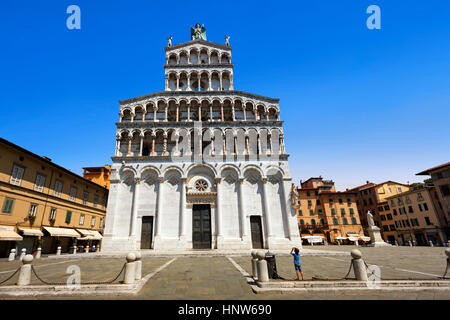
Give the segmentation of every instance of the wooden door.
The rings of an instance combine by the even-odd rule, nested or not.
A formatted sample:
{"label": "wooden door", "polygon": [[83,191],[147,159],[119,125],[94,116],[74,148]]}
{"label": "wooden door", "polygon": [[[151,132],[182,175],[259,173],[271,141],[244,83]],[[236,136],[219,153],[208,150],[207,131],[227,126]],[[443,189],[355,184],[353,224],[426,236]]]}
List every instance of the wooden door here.
{"label": "wooden door", "polygon": [[151,249],[152,244],[153,224],[153,216],[146,216],[142,217],[141,240],[141,249]]}
{"label": "wooden door", "polygon": [[259,216],[252,216],[250,217],[251,231],[252,245],[254,249],[262,249],[263,247],[262,227],[261,222],[261,217]]}
{"label": "wooden door", "polygon": [[193,249],[211,249],[211,220],[210,205],[193,205],[193,226],[192,233]]}

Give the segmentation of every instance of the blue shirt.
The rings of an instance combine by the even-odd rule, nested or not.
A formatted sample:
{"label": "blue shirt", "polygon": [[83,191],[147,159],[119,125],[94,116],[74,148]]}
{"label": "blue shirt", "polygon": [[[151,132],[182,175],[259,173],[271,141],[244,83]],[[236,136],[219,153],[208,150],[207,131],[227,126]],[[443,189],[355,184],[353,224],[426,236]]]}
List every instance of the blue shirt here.
{"label": "blue shirt", "polygon": [[300,265],[301,263],[300,258],[300,254],[292,253],[292,255],[294,258],[294,264],[296,265]]}

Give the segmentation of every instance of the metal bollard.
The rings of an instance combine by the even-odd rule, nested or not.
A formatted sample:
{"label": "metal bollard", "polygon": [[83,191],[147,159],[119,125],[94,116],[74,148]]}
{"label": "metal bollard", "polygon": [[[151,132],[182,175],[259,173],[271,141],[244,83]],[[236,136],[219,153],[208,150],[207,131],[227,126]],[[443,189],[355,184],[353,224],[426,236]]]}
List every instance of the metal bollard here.
{"label": "metal bollard", "polygon": [[24,248],[22,248],[20,258],[19,257],[20,261],[22,261],[26,254],[26,249]]}
{"label": "metal bollard", "polygon": [[339,239],[338,242],[338,246],[341,246],[341,243]]}
{"label": "metal bollard", "polygon": [[35,258],[36,259],[40,259],[41,257],[41,251],[42,251],[41,247],[39,247],[37,248],[37,252]]}
{"label": "metal bollard", "polygon": [[124,281],[123,279],[124,284],[133,284],[135,281],[135,273],[136,265],[135,261],[137,256],[133,253],[128,253],[126,257],[127,262],[125,268],[124,277]]}
{"label": "metal bollard", "polygon": [[77,248],[78,247],[74,246],[72,247],[72,251],[73,249],[72,254],[76,254],[77,250]]}
{"label": "metal bollard", "polygon": [[136,252],[135,257],[136,255],[136,259],[135,264],[136,264],[135,271],[135,280],[141,280],[142,276],[142,265],[141,254],[140,252]]}
{"label": "metal bollard", "polygon": [[61,255],[61,247],[59,246],[58,245],[56,254],[57,256]]}
{"label": "metal bollard", "polygon": [[85,253],[88,253],[89,251],[89,246],[90,245],[86,246],[85,251]]}
{"label": "metal bollard", "polygon": [[31,276],[32,268],[31,270],[32,265],[31,264],[33,260],[33,256],[31,254],[27,254],[22,260],[23,265],[21,267],[19,273],[19,277],[17,283],[18,286],[25,286],[30,284]]}
{"label": "metal bollard", "polygon": [[257,255],[257,251],[255,250],[254,249],[251,253],[252,259],[251,261],[252,265],[252,275],[254,279],[257,279],[257,260],[258,262]]}
{"label": "metal bollard", "polygon": [[261,251],[258,251],[256,256],[257,256],[258,259],[257,264],[257,271],[258,281],[261,282],[268,282],[269,280],[268,271],[267,262],[265,259],[265,255],[264,251],[260,250]]}
{"label": "metal bollard", "polygon": [[14,261],[15,259],[16,253],[16,249],[11,249],[11,251],[9,255],[8,261]]}
{"label": "metal bollard", "polygon": [[368,281],[366,267],[364,261],[361,257],[362,257],[362,255],[360,251],[356,249],[355,249],[351,251],[352,261],[355,276],[357,280],[362,281]]}

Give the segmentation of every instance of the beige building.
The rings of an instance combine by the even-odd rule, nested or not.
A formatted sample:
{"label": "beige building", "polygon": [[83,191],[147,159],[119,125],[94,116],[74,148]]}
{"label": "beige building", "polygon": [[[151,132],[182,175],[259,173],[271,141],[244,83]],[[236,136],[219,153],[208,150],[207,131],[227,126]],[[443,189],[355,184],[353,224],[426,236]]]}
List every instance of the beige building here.
{"label": "beige building", "polygon": [[349,191],[358,193],[356,202],[361,218],[361,223],[367,236],[368,234],[366,230],[368,226],[367,217],[367,211],[371,211],[376,225],[381,228],[381,233],[384,238],[384,232],[386,232],[382,229],[382,225],[380,215],[383,214],[390,209],[389,204],[385,202],[388,197],[402,193],[411,189],[408,185],[392,181],[388,181],[377,184],[367,181],[365,185],[354,188]]}
{"label": "beige building", "polygon": [[29,254],[36,250],[40,241],[43,253],[55,252],[57,245],[61,245],[63,253],[68,251],[77,238],[78,245],[89,245],[98,244],[102,237],[104,225],[108,190],[54,163],[48,158],[39,156],[4,139],[0,138],[0,257],[5,257],[13,247],[20,251],[24,247]]}
{"label": "beige building", "polygon": [[430,241],[435,245],[442,245],[448,241],[448,224],[444,217],[444,212],[439,200],[438,195],[434,186],[429,184],[420,184],[413,187],[408,191],[386,198],[386,200],[389,205],[390,209],[384,212],[380,212],[380,218],[385,241],[392,243],[407,244],[410,240],[413,244],[420,245],[429,245]]}
{"label": "beige building", "polygon": [[447,224],[450,222],[450,162],[431,168],[417,174],[418,175],[430,175],[433,183],[436,188],[440,203],[442,205],[444,213],[444,217],[443,218]]}
{"label": "beige building", "polygon": [[83,173],[83,177],[108,189],[109,189],[110,183],[111,167],[110,165],[106,165],[102,167],[87,167],[83,168],[84,172]]}
{"label": "beige building", "polygon": [[356,203],[356,192],[336,192],[334,182],[330,180],[323,180],[322,177],[313,177],[301,183],[301,188],[296,188],[294,193],[297,194],[294,207],[296,209],[299,228],[302,238],[309,236],[321,236],[330,243],[336,243],[338,240],[351,242],[368,240],[363,237],[363,232]]}

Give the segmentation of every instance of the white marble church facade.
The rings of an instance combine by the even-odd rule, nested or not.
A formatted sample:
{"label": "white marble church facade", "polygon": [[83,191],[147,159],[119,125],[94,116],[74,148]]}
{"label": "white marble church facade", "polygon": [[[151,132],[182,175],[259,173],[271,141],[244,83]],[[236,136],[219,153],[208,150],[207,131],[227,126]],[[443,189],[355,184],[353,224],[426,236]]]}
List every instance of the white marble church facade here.
{"label": "white marble church facade", "polygon": [[279,100],[234,90],[233,85],[233,65],[231,61],[231,47],[202,40],[194,40],[166,48],[165,80],[165,91],[155,93],[127,100],[120,101],[120,120],[117,124],[116,148],[112,167],[111,182],[102,251],[111,251],[150,249],[161,250],[218,249],[249,249],[253,248],[284,249],[301,246],[295,211],[291,208],[291,182],[279,108]]}

